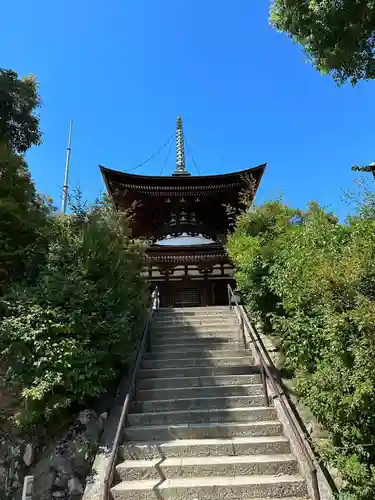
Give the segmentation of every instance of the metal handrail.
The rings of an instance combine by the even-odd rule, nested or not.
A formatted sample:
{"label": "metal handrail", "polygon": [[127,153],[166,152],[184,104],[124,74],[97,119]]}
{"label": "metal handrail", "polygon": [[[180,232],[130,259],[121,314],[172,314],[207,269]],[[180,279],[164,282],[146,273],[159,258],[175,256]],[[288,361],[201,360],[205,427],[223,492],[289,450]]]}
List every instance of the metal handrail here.
{"label": "metal handrail", "polygon": [[[269,406],[269,401],[267,385],[267,380],[270,382],[277,396],[279,401],[296,437],[307,463],[311,475],[312,485],[313,500],[321,500],[317,476],[317,470],[304,440],[302,436],[303,432],[297,425],[289,408],[285,403],[282,396],[282,392],[277,381],[269,368],[268,364],[265,362],[265,358],[272,363],[262,340],[243,309],[239,307],[238,301],[232,288],[228,283],[228,290],[229,308],[237,307],[240,314],[240,322],[241,330],[246,342],[244,322],[245,322],[253,345],[257,353],[259,360],[263,387],[265,394],[266,405]],[[261,346],[262,350],[259,348],[258,341]]]}
{"label": "metal handrail", "polygon": [[151,296],[151,302],[148,311],[142,338],[138,346],[136,358],[132,366],[130,379],[128,385],[127,393],[124,401],[111,452],[104,480],[104,487],[103,500],[108,500],[113,479],[115,466],[123,430],[131,403],[133,398],[135,387],[136,376],[143,357],[144,352],[149,343],[149,337],[151,324],[154,312],[159,309],[160,304],[159,291],[157,286]]}

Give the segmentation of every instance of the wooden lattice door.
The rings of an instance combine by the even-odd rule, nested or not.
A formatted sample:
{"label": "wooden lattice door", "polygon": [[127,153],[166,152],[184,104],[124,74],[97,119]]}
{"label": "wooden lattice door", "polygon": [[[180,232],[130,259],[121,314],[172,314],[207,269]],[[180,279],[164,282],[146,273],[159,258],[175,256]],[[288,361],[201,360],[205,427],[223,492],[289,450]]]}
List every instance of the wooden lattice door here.
{"label": "wooden lattice door", "polygon": [[188,307],[201,306],[201,293],[197,288],[193,288],[182,288],[176,291],[175,298],[175,305],[179,307]]}

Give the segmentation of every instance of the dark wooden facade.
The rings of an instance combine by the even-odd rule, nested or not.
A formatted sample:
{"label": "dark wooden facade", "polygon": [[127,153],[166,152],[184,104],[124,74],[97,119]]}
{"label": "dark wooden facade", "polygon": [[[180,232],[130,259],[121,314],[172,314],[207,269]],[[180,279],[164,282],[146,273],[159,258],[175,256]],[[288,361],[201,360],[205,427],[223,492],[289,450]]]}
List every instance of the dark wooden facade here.
{"label": "dark wooden facade", "polygon": [[[262,177],[266,164],[254,168],[227,174],[211,176],[145,176],[129,174],[100,167],[109,193],[118,209],[130,211],[132,216],[132,234],[134,238],[144,238],[148,243],[146,274],[151,285],[159,285],[162,306],[190,306],[221,305],[227,303],[227,283],[233,284],[233,269],[223,244],[227,233],[233,230],[236,216],[244,207],[245,197],[253,199]],[[211,243],[179,246],[158,244],[167,237],[181,237],[179,236],[202,237],[209,239]]]}

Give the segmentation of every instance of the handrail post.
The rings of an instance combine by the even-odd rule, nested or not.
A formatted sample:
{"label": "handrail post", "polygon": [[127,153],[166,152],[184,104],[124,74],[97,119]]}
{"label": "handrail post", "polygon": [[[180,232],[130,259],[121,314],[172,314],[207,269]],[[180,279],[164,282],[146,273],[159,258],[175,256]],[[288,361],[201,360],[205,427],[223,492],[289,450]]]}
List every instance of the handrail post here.
{"label": "handrail post", "polygon": [[313,496],[313,500],[320,500],[320,494],[319,489],[317,475],[317,471],[315,467],[311,472],[312,482],[312,488]]}
{"label": "handrail post", "polygon": [[267,383],[265,370],[263,365],[260,362],[261,378],[262,382],[265,401],[266,406],[269,406],[270,402],[269,400]]}

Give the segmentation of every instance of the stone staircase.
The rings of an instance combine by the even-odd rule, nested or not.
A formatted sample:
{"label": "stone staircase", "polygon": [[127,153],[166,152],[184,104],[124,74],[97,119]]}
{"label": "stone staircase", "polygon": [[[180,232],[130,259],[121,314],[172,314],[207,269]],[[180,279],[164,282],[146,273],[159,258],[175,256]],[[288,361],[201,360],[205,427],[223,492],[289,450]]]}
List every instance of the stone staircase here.
{"label": "stone staircase", "polygon": [[244,348],[238,324],[234,314],[226,307],[159,309],[153,321],[150,352],[145,355],[138,375],[135,401],[125,431],[125,441],[120,450],[120,463],[116,467],[117,483],[111,490],[114,500],[224,500],[271,499],[304,500],[308,498],[306,482],[299,472],[298,462],[291,452],[290,443],[284,435],[274,407],[266,405],[259,372],[252,359],[250,352]]}

